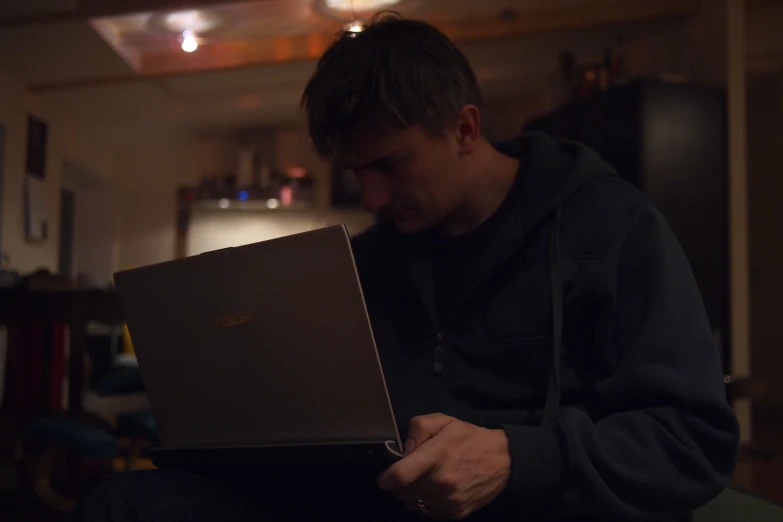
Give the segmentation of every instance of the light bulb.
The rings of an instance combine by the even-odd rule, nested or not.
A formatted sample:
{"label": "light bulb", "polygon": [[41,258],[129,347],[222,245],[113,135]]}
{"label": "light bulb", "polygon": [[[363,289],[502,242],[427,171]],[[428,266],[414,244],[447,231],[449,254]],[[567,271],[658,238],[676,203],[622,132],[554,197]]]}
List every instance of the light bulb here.
{"label": "light bulb", "polygon": [[347,31],[353,33],[359,33],[363,31],[363,27],[360,22],[356,21],[352,23],[347,27]]}
{"label": "light bulb", "polygon": [[224,198],[222,199],[220,199],[218,203],[219,208],[224,209],[225,209],[229,208],[230,204],[230,202],[228,199]]}
{"label": "light bulb", "polygon": [[193,32],[189,30],[185,30],[183,33],[183,38],[181,46],[183,51],[191,53],[198,49],[198,43],[195,36]]}

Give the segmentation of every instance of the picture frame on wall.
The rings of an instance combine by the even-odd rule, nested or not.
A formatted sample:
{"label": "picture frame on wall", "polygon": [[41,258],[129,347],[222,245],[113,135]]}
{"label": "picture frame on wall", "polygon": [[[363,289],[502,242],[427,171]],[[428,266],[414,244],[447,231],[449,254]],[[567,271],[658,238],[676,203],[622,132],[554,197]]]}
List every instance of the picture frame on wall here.
{"label": "picture frame on wall", "polygon": [[42,119],[32,114],[28,114],[26,161],[26,172],[24,188],[24,213],[25,237],[28,242],[41,243],[47,239],[48,231],[48,222],[45,184],[47,164],[46,160],[48,140],[48,124]]}
{"label": "picture frame on wall", "polygon": [[34,176],[42,180],[46,178],[46,157],[48,138],[48,124],[43,120],[32,114],[28,114],[27,142],[26,159],[26,171],[29,176]]}

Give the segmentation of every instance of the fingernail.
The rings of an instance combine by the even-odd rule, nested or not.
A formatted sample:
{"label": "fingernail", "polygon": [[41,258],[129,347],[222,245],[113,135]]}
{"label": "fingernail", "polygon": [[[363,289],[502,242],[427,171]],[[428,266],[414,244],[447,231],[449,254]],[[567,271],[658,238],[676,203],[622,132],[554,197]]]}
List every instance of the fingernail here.
{"label": "fingernail", "polygon": [[409,438],[408,438],[405,443],[404,451],[406,455],[407,454],[411,452],[415,449],[416,443],[415,439]]}

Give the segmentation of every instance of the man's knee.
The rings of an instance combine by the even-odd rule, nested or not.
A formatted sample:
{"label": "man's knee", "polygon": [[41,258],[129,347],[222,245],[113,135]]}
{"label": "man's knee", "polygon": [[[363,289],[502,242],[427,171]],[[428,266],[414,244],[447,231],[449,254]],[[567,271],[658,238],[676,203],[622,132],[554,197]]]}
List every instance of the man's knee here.
{"label": "man's knee", "polygon": [[190,522],[213,520],[244,521],[245,517],[240,508],[221,487],[201,476],[183,471],[171,470],[156,470],[154,471],[137,471],[113,475],[98,484],[79,502],[66,519],[70,522],[128,522],[142,520],[153,522],[159,520],[179,520]]}

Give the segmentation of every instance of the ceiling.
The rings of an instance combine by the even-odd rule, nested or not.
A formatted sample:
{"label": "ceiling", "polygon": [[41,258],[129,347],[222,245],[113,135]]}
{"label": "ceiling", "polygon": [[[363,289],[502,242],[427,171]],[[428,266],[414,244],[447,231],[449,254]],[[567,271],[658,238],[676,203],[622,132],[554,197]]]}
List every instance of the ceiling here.
{"label": "ceiling", "polygon": [[[140,75],[155,75],[196,70],[201,71],[251,65],[315,59],[321,55],[335,34],[355,20],[372,13],[355,10],[369,0],[262,0],[235,4],[222,4],[198,9],[173,12],[149,12],[92,19],[91,23]],[[388,4],[405,17],[424,19],[436,24],[454,39],[461,41],[502,37],[529,30],[531,18],[539,27],[548,13],[564,13],[590,4],[584,0],[550,0],[544,4],[539,0],[488,0],[478,1],[456,0],[376,0],[376,4]],[[199,52],[182,53],[181,44],[185,30],[193,31],[200,44]],[[336,3],[355,6],[351,10],[329,8]]]}
{"label": "ceiling", "polygon": [[[0,3],[0,48],[23,51],[0,54],[0,68],[20,80],[47,103],[68,107],[84,125],[115,141],[161,140],[166,135],[198,131],[229,131],[241,128],[289,124],[297,119],[298,99],[316,61],[335,34],[354,18],[364,19],[368,13],[329,10],[327,4],[335,0],[259,0],[249,1],[191,0],[177,1],[178,11],[167,10],[170,0],[29,0]],[[459,43],[472,62],[489,100],[545,90],[560,50],[570,47],[583,57],[600,59],[603,48],[622,34],[625,38],[661,30],[699,11],[700,0],[402,0],[391,8],[406,16],[430,21]],[[182,51],[182,27],[192,27],[200,47],[193,53]],[[366,0],[353,0],[355,10]]]}

